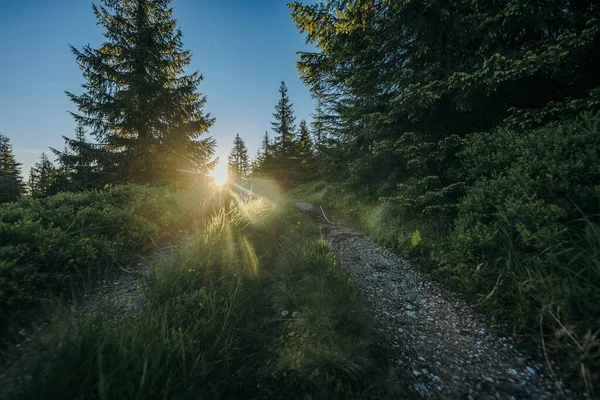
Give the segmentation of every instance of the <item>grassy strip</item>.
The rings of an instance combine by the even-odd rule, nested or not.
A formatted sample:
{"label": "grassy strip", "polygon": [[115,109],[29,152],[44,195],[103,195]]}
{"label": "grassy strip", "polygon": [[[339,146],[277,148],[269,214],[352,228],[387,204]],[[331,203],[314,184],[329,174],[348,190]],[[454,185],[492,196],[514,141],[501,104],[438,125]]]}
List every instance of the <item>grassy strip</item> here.
{"label": "grassy strip", "polygon": [[377,352],[371,327],[371,320],[364,302],[360,299],[338,263],[322,238],[318,228],[307,218],[294,209],[284,215],[281,251],[272,271],[274,304],[277,315],[282,323],[279,329],[279,337],[275,340],[277,383],[273,387],[288,386],[291,391],[281,398],[297,397],[306,398],[309,393],[311,398],[338,399],[362,398],[391,398],[395,395],[393,371],[387,369],[385,357]]}
{"label": "grassy strip", "polygon": [[18,367],[13,369],[15,391],[8,398],[30,399],[77,398],[229,398],[348,398],[376,392],[378,399],[386,392],[385,378],[387,372],[374,357],[366,311],[320,239],[317,229],[287,206],[277,206],[262,197],[244,202],[230,212],[224,211],[213,218],[203,230],[162,258],[141,290],[145,298],[144,306],[136,313],[117,312],[111,303],[92,313],[85,310],[74,310],[61,317],[49,332],[39,333]]}
{"label": "grassy strip", "polygon": [[[271,207],[265,201],[248,203],[228,213],[224,211],[213,218],[205,229],[158,260],[152,275],[141,289],[145,300],[142,309],[136,313],[117,312],[118,299],[93,312],[85,309],[75,309],[63,316],[47,333],[40,332],[18,368],[13,370],[15,392],[9,396],[22,399],[117,398],[186,398],[200,394],[213,398],[235,397],[248,388],[241,385],[250,366],[247,360],[261,340],[257,326],[264,318],[254,314],[266,309],[260,290],[262,278],[257,272],[257,263],[271,250],[263,245],[272,243],[277,221]],[[253,247],[243,245],[251,242]]]}

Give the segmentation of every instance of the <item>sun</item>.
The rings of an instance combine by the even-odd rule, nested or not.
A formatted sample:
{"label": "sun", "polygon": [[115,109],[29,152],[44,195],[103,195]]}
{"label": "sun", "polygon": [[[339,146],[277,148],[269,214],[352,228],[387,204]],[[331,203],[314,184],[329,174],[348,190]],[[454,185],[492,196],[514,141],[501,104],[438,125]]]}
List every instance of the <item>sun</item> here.
{"label": "sun", "polygon": [[210,175],[213,180],[217,185],[222,186],[227,180],[227,165],[221,162],[219,162],[215,168],[210,174]]}

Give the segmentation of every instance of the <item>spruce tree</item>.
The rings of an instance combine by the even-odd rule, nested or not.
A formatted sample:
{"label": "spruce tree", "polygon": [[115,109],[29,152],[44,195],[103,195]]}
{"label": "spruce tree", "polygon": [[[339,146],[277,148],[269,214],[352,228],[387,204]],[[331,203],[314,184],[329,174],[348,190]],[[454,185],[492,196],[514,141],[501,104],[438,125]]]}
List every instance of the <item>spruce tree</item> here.
{"label": "spruce tree", "polygon": [[295,129],[295,116],[292,108],[293,104],[290,101],[286,84],[282,80],[279,90],[280,97],[273,115],[275,119],[271,124],[275,135],[274,142],[272,147],[271,156],[266,158],[264,165],[263,174],[269,176],[277,181],[284,187],[292,187],[297,175],[294,163],[297,153],[297,148]]}
{"label": "spruce tree", "polygon": [[269,135],[267,131],[265,131],[265,134],[261,143],[261,147],[260,150],[263,155],[263,156],[267,156],[270,154],[272,145]]}
{"label": "spruce tree", "polygon": [[1,134],[0,135],[0,204],[3,203],[18,200],[22,193],[24,188],[20,170],[21,164],[16,162],[10,142],[9,138]]}
{"label": "spruce tree", "polygon": [[239,181],[246,178],[250,171],[250,163],[247,148],[244,142],[238,134],[237,134],[234,140],[234,145],[230,153],[228,160],[228,177],[234,181]]}
{"label": "spruce tree", "polygon": [[311,126],[313,130],[313,133],[315,149],[318,150],[319,146],[324,142],[325,136],[324,110],[321,104],[317,104],[317,106],[314,114],[312,114],[313,120],[311,123]]}
{"label": "spruce tree", "polygon": [[56,181],[57,171],[55,167],[44,152],[41,153],[40,159],[30,170],[28,185],[28,190],[30,195],[35,198],[42,198],[54,194],[54,186]]}
{"label": "spruce tree", "polygon": [[252,170],[252,175],[256,176],[260,176],[265,172],[267,161],[271,155],[272,151],[272,144],[267,131],[266,130],[262,141],[261,146],[257,151],[257,153],[253,161]]}
{"label": "spruce tree", "polygon": [[93,134],[117,154],[123,173],[122,180],[135,182],[161,184],[171,181],[178,170],[205,172],[213,166],[212,158],[215,143],[212,138],[199,138],[215,121],[203,111],[206,98],[198,93],[197,88],[203,78],[197,71],[186,75],[183,70],[191,62],[191,51],[182,49],[182,32],[177,28],[169,0],[102,0],[102,6],[93,5],[93,11],[105,31],[105,42],[97,49],[85,45],[81,50],[71,47],[85,78],[82,95],[67,93],[80,111],[73,114],[76,120],[92,130]]}
{"label": "spruce tree", "polygon": [[308,126],[309,125],[303,119],[300,124],[298,144],[298,155],[301,175],[300,177],[301,181],[305,181],[309,180],[313,177],[315,166],[315,151],[314,146]]}
{"label": "spruce tree", "polygon": [[301,160],[307,162],[312,158],[314,154],[314,150],[313,143],[311,139],[311,135],[309,130],[308,125],[305,120],[302,120],[299,126],[298,150],[298,154]]}
{"label": "spruce tree", "polygon": [[282,79],[279,90],[280,98],[275,108],[275,112],[273,115],[275,119],[272,123],[272,128],[276,135],[275,138],[275,144],[277,152],[285,159],[292,154],[295,138],[295,117],[292,108],[293,105],[290,101],[287,87],[284,81]]}

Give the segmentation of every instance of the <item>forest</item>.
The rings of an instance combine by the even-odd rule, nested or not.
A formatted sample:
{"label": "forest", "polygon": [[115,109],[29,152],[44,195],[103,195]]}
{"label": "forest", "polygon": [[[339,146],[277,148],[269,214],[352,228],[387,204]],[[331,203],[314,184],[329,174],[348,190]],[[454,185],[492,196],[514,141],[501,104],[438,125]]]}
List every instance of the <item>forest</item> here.
{"label": "forest", "polygon": [[[290,17],[312,50],[298,52],[297,71],[317,104],[310,120],[297,120],[286,82],[279,83],[277,103],[257,154],[250,156],[244,137],[236,134],[227,161],[215,158],[217,139],[209,135],[215,119],[205,109],[201,72],[189,70],[192,57],[172,12],[177,0],[97,0],[91,9],[105,36],[101,46],[70,47],[85,82],[79,90],[65,92],[73,106],[74,133],[64,136],[64,149],[50,148],[24,176],[7,132],[0,134],[0,360],[0,399],[216,398],[382,399],[417,398],[589,398],[600,395],[600,2],[593,0],[405,0],[329,0],[288,3]],[[467,384],[460,392],[449,383],[410,381],[426,374],[405,362],[390,360],[386,332],[372,310],[389,299],[368,296],[347,266],[351,263],[329,235],[331,221],[360,230],[466,304],[532,360],[538,361],[552,385],[542,395],[521,379]],[[401,306],[401,314],[412,313],[413,305]],[[400,337],[398,347],[411,347]]]}

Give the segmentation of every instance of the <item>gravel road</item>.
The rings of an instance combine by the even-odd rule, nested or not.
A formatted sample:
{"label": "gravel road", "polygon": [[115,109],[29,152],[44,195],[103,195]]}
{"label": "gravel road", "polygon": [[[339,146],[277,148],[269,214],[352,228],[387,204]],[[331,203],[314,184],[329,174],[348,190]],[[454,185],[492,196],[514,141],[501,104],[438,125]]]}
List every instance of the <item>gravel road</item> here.
{"label": "gravel road", "polygon": [[356,287],[368,300],[379,331],[386,338],[389,348],[389,361],[398,366],[415,397],[439,399],[515,399],[528,398],[535,399],[582,398],[567,389],[546,372],[544,359],[534,360],[521,352],[511,338],[503,335],[466,303],[445,290],[406,260],[378,244],[363,231],[328,220],[324,216],[321,207],[306,203],[297,203],[298,207],[309,215],[319,227]]}

